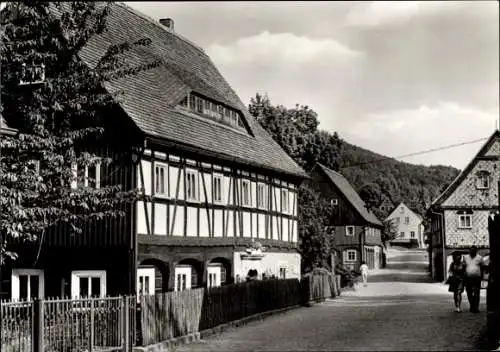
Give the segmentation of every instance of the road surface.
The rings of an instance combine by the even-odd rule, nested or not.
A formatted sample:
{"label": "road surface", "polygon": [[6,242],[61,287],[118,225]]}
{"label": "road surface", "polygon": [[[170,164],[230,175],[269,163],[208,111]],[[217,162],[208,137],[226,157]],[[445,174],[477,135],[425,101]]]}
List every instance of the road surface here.
{"label": "road surface", "polygon": [[475,314],[468,312],[468,303],[464,293],[463,313],[454,313],[453,308],[452,297],[443,284],[430,282],[427,272],[427,253],[423,251],[390,250],[387,268],[372,273],[367,287],[360,287],[353,291],[342,292],[342,296],[308,308],[304,307],[245,325],[208,338],[193,344],[179,347],[175,350],[179,352],[210,351],[395,351],[467,351],[478,350],[477,344],[486,322],[484,291],[481,298],[481,313]]}

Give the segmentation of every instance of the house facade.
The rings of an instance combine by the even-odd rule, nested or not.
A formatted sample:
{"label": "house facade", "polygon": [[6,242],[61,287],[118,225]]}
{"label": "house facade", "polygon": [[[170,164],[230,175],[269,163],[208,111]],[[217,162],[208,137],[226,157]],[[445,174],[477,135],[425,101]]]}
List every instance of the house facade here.
{"label": "house facade", "polygon": [[340,263],[353,270],[359,270],[361,261],[365,261],[371,269],[377,269],[382,267],[383,250],[381,236],[383,225],[372,212],[367,209],[363,201],[344,176],[318,163],[314,167],[311,172],[311,180],[306,182],[322,195],[321,196],[332,204],[334,210],[331,216],[331,225],[334,229],[336,253],[336,263]]}
{"label": "house facade", "polygon": [[423,218],[413,211],[404,203],[401,203],[387,216],[386,221],[392,221],[397,230],[397,237],[389,242],[393,245],[399,245],[423,248],[425,246]]}
{"label": "house facade", "polygon": [[427,212],[427,216],[430,220],[430,227],[428,231],[428,238],[430,242],[430,263],[433,279],[441,281],[447,277],[447,270],[452,260],[451,256],[454,251],[461,251],[466,252],[470,246],[475,245],[479,248],[479,253],[483,255],[489,252],[488,218],[492,213],[497,211],[499,202],[498,184],[500,173],[499,165],[500,149],[500,132],[496,130],[482,147],[474,158],[457,177],[432,204]]}
{"label": "house facade", "polygon": [[8,264],[2,282],[3,291],[14,299],[49,296],[113,295],[127,293],[149,294],[207,286],[215,286],[244,280],[249,270],[256,269],[259,277],[300,278],[301,259],[297,249],[298,234],[297,191],[300,184],[308,176],[280,147],[248,112],[245,106],[202,49],[175,32],[172,20],[155,21],[123,4],[113,3],[107,19],[107,32],[93,38],[80,54],[91,67],[110,45],[147,38],[151,40],[149,47],[133,48],[129,60],[134,63],[146,64],[161,59],[161,65],[105,83],[109,93],[122,92],[109,120],[107,145],[99,146],[101,153],[107,153],[114,161],[110,167],[81,171],[100,179],[93,186],[118,183],[125,189],[139,189],[144,197],[124,210],[127,216],[90,225],[77,237],[70,237],[63,228],[45,238],[43,250],[39,251],[39,245],[17,244],[13,246],[21,255],[19,260]]}

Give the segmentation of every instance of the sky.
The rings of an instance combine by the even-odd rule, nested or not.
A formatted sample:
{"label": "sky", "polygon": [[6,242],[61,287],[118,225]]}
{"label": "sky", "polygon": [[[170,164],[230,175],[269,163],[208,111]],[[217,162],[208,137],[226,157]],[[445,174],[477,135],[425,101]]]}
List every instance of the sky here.
{"label": "sky", "polygon": [[[321,129],[338,133],[346,141],[381,154],[393,157],[488,137],[495,131],[499,118],[499,6],[497,1],[487,1],[335,2],[125,2],[130,6],[154,19],[173,18],[175,31],[203,48],[246,105],[256,93],[267,94],[273,104],[281,104],[291,108],[296,104],[307,105],[317,112]],[[404,158],[408,162],[427,165],[449,165],[462,169],[469,163],[484,142],[479,142],[445,150]]]}

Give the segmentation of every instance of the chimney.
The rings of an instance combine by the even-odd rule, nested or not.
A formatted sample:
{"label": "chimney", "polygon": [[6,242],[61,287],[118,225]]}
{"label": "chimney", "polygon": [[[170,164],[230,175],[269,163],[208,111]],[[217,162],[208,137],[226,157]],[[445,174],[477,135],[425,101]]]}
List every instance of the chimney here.
{"label": "chimney", "polygon": [[174,21],[170,18],[163,18],[165,19],[160,19],[159,22],[164,26],[172,30],[174,30]]}

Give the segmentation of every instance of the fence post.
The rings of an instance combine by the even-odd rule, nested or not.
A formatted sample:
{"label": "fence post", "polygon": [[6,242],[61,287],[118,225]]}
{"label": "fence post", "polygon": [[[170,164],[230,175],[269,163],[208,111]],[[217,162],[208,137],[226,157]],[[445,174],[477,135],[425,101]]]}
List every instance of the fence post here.
{"label": "fence post", "polygon": [[44,327],[44,301],[38,298],[33,301],[33,309],[32,342],[32,346],[33,352],[43,352],[43,343],[44,337],[43,339]]}
{"label": "fence post", "polygon": [[92,352],[93,350],[94,338],[94,299],[90,298],[90,327],[89,340],[90,338],[89,345],[89,352]]}
{"label": "fence post", "polygon": [[123,306],[122,304],[123,310],[122,312],[123,316],[123,326],[122,324],[123,330],[122,334],[123,344],[123,351],[125,352],[129,352],[130,350],[130,335],[129,337],[130,332],[129,305],[128,297],[127,296],[123,296]]}

